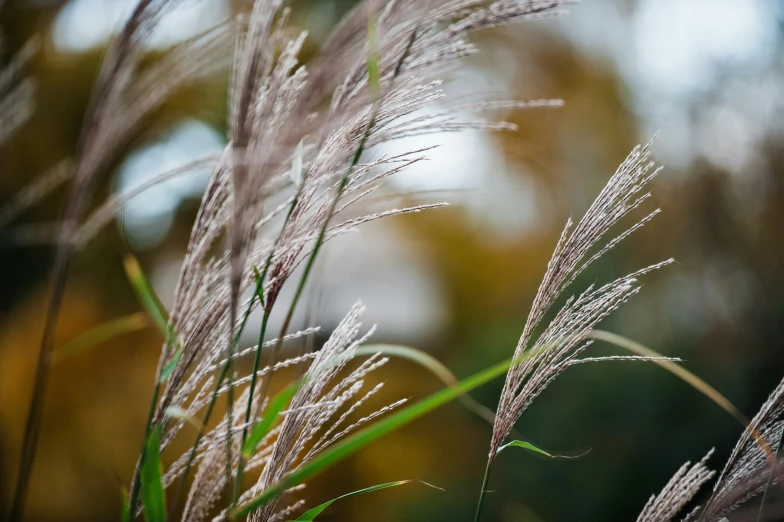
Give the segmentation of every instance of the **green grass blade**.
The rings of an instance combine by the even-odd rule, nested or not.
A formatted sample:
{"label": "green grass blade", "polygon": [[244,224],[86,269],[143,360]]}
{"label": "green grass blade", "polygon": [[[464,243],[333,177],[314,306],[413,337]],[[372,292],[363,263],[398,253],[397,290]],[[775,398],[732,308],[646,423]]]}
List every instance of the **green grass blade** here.
{"label": "green grass blade", "polygon": [[121,491],[122,496],[121,503],[121,522],[131,522],[132,520],[130,506],[130,498],[129,491],[123,487]]}
{"label": "green grass blade", "polygon": [[[229,512],[228,518],[233,521],[240,520],[278,496],[286,490],[301,483],[387,434],[419,418],[463,394],[505,374],[513,362],[512,358],[464,379],[458,386],[439,391],[416,403],[400,410],[328,448],[303,466],[294,471],[281,481],[246,503]],[[521,360],[530,357],[538,352],[527,352]]]}
{"label": "green grass blade", "polygon": [[541,449],[526,441],[518,440],[514,440],[499,448],[495,455],[500,454],[502,450],[511,447],[516,447],[528,450],[554,459],[558,458],[565,459],[572,459],[581,457],[588,453],[587,451],[577,455],[571,455],[551,454]]}
{"label": "green grass blade", "polygon": [[500,454],[504,449],[511,447],[516,447],[528,450],[551,458],[555,458],[555,456],[539,448],[528,442],[519,440],[514,440],[502,446],[497,450],[496,455]]}
{"label": "green grass blade", "polygon": [[[182,348],[176,342],[174,331],[168,320],[168,314],[164,308],[146,277],[138,260],[129,252],[124,258],[123,263],[126,275],[135,291],[140,302],[163,334],[166,340],[163,354],[168,355],[169,351],[176,345],[176,350],[171,360],[164,364],[157,376],[152,399],[149,408],[141,456],[141,463],[145,462],[145,454],[153,429],[159,429],[159,427],[153,428],[153,421],[162,383],[169,377],[182,354]],[[131,483],[129,504],[131,512],[135,512],[139,496],[142,468],[141,464],[137,469]]]}
{"label": "green grass blade", "polygon": [[163,473],[163,468],[160,455],[160,427],[156,427],[151,431],[147,441],[145,453],[141,466],[141,494],[143,509],[147,522],[166,522],[166,507],[165,494],[162,477]]}
{"label": "green grass blade", "polygon": [[539,448],[528,442],[519,440],[513,440],[499,448],[493,456],[488,460],[479,494],[479,499],[477,504],[477,508],[475,513],[474,522],[480,522],[482,511],[487,491],[491,469],[496,457],[505,449],[511,447],[517,447],[531,451],[552,458],[574,458],[578,457],[555,455],[551,454]]}
{"label": "green grass blade", "polygon": [[311,522],[327,508],[337,501],[350,497],[362,494],[364,494],[384,489],[403,485],[411,483],[419,483],[434,487],[436,487],[418,480],[401,480],[403,481],[398,481],[381,484],[365,488],[342,495],[313,508],[298,517],[295,522]]}
{"label": "green grass blade", "polygon": [[242,447],[242,457],[247,460],[251,458],[255,453],[259,444],[272,428],[274,424],[281,412],[289,403],[294,395],[301,386],[301,381],[298,381],[288,386],[273,399],[262,417],[249,433]]}
{"label": "green grass blade", "polygon": [[[516,361],[509,359],[463,380],[457,386],[442,390],[379,421],[330,447],[299,469],[294,471],[281,481],[246,503],[230,511],[228,517],[232,521],[241,520],[256,509],[263,506],[286,490],[301,483],[387,434],[419,418],[458,397],[506,373],[508,368]],[[628,339],[605,332],[594,330],[589,336],[598,340],[609,342],[643,355],[658,356],[657,353]],[[715,401],[721,395],[691,373],[677,365],[656,361],[657,364],[664,365],[679,376],[690,376],[695,379],[685,379],[691,384],[698,383],[697,389],[705,393],[713,390],[709,397]],[[540,353],[544,349],[526,352],[517,364]],[[718,401],[719,405],[727,405],[722,401]],[[706,385],[699,387],[700,382]]]}
{"label": "green grass blade", "polygon": [[[433,356],[422,350],[402,345],[382,344],[371,344],[360,346],[356,351],[356,356],[379,354],[403,358],[415,363],[429,371],[447,386],[454,387],[459,385],[459,380],[446,366]],[[495,420],[495,414],[492,410],[477,402],[467,394],[462,394],[458,398],[465,407],[488,422],[492,426]]]}
{"label": "green grass blade", "polygon": [[551,454],[541,449],[526,441],[518,440],[514,440],[499,448],[495,455],[500,454],[502,450],[511,447],[517,447],[531,451],[554,459],[558,458],[567,459],[579,458],[587,454],[587,451],[577,455],[571,455]]}
{"label": "green grass blade", "polygon": [[158,379],[160,383],[164,383],[171,375],[179,362],[182,355],[182,347],[175,340],[174,330],[168,319],[168,314],[144,273],[138,261],[132,254],[128,253],[124,259],[125,272],[135,291],[139,300],[164,336],[166,340],[167,347],[177,346],[175,351],[161,369]]}
{"label": "green grass blade", "polygon": [[168,321],[168,315],[165,309],[159,300],[152,287],[145,275],[138,261],[133,255],[129,253],[125,257],[123,261],[125,272],[135,291],[140,302],[151,317],[160,330],[168,339],[171,333],[171,328]]}
{"label": "green grass blade", "polygon": [[100,344],[124,334],[140,330],[148,326],[149,322],[147,318],[146,314],[139,312],[106,322],[93,328],[71,340],[52,352],[52,365],[58,364],[66,360],[82,353]]}

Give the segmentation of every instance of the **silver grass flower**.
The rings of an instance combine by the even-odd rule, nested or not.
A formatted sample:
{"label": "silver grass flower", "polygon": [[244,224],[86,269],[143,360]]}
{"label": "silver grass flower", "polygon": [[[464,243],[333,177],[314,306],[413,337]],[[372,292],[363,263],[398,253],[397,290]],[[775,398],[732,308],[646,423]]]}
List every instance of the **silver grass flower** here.
{"label": "silver grass flower", "polygon": [[[340,63],[345,79],[337,85],[326,108],[313,103],[315,94],[328,95],[296,60],[304,35],[291,36],[284,28],[288,13],[278,2],[257,2],[238,39],[231,91],[231,139],[208,184],[194,226],[169,317],[182,352],[156,407],[154,422],[164,422],[163,446],[171,441],[183,423],[164,420],[168,407],[204,403],[190,400],[197,393],[202,399],[210,392],[204,381],[214,373],[218,360],[226,360],[230,335],[241,324],[235,317],[239,291],[253,285],[253,267],[262,267],[269,258],[269,273],[263,289],[265,308],[273,308],[283,285],[311,251],[319,231],[327,222],[325,241],[374,219],[436,207],[438,203],[348,217],[349,210],[375,191],[384,179],[423,159],[425,150],[360,162],[352,170],[348,162],[367,133],[367,147],[413,134],[477,128],[504,129],[510,125],[489,123],[478,119],[462,120],[449,113],[413,119],[410,114],[444,97],[436,81],[423,78],[425,73],[442,72],[443,63],[476,51],[462,40],[468,33],[500,23],[560,12],[552,11],[555,2],[497,2],[485,8],[477,2],[440,2],[436,9],[424,11],[420,2],[396,1],[364,7],[377,15],[380,97],[375,102],[369,98],[366,71],[369,51],[367,39],[354,35],[343,39],[341,26],[331,41],[342,40],[339,57],[326,53],[336,49],[329,43],[308,67],[317,70]],[[476,108],[559,106],[558,100],[528,103],[478,104]],[[227,230],[232,241],[223,255],[215,256],[216,246]],[[337,205],[333,205],[337,187],[346,173],[351,173]],[[263,203],[275,194],[284,194],[283,203],[271,209]],[[282,228],[270,238],[264,231],[282,221]],[[161,368],[173,357],[172,349],[162,353]],[[331,223],[333,207],[341,218]]]}
{"label": "silver grass flower", "polygon": [[[777,459],[776,451],[784,431],[784,379],[776,388],[751,421],[736,444],[704,507],[696,507],[683,521],[694,520],[701,522],[717,522],[726,521],[729,514],[755,496],[764,491],[768,484],[777,483],[782,471],[782,463]],[[637,522],[665,522],[671,520],[694,496],[699,488],[715,474],[704,466],[712,451],[698,463],[690,468],[688,463],[681,468],[658,496],[650,498]]]}
{"label": "silver grass flower", "polygon": [[712,449],[704,458],[692,466],[690,462],[686,462],[674,475],[658,495],[653,495],[646,504],[636,522],[671,522],[693,498],[701,487],[714,476],[715,472],[706,467],[706,463],[714,451]]}
{"label": "silver grass flower", "polygon": [[515,357],[522,362],[511,367],[507,374],[494,425],[488,460],[489,468],[503,443],[526,408],[563,370],[572,365],[606,358],[581,359],[577,357],[593,342],[586,338],[591,329],[610,313],[641,289],[637,277],[670,263],[670,260],[655,264],[618,279],[599,288],[590,287],[579,295],[570,297],[538,338],[533,341],[533,333],[555,301],[570,284],[595,260],[654,217],[660,210],[655,210],[613,239],[607,242],[592,257],[585,258],[615,224],[649,197],[651,193],[643,193],[647,184],[660,171],[650,160],[649,144],[635,148],[620,166],[580,221],[573,230],[571,218],[567,223],[557,244],[531,308],[524,330],[515,351]]}
{"label": "silver grass flower", "polygon": [[[381,384],[366,389],[365,380],[370,373],[386,363],[388,359],[378,356],[370,357],[350,371],[346,371],[346,365],[352,358],[357,347],[372,334],[373,329],[359,337],[361,325],[359,320],[364,308],[358,303],[341,322],[320,351],[297,359],[297,363],[309,364],[302,381],[287,410],[281,413],[282,421],[262,440],[258,450],[248,463],[247,470],[261,469],[261,473],[255,485],[244,493],[238,501],[244,502],[278,481],[287,474],[311,459],[323,448],[373,419],[402,404],[403,399],[350,423],[349,418],[366,400],[380,390]],[[184,520],[204,520],[226,485],[226,419],[203,438],[198,460],[200,464],[185,507]],[[236,418],[232,432],[234,467],[238,464],[242,427]],[[253,515],[252,520],[272,521],[279,506],[272,502]],[[182,460],[171,467],[165,478],[165,483],[171,483],[183,469]],[[258,396],[254,404],[261,410],[264,405]]]}
{"label": "silver grass flower", "polygon": [[[163,424],[162,447],[169,444],[184,423],[166,419],[166,411],[175,405],[195,415],[204,406],[215,383],[213,375],[230,354],[229,345],[238,326],[237,310],[258,305],[238,302],[240,291],[253,284],[253,267],[270,266],[263,290],[265,312],[274,307],[283,285],[311,252],[321,229],[326,226],[324,241],[373,219],[440,206],[425,205],[358,215],[350,210],[377,189],[383,180],[423,158],[425,150],[349,165],[349,160],[363,145],[370,147],[409,135],[474,128],[503,129],[512,127],[475,118],[461,119],[448,110],[431,116],[411,118],[412,113],[443,98],[439,80],[426,77],[443,73],[446,63],[476,51],[462,39],[472,32],[502,23],[553,14],[557,2],[500,1],[484,7],[480,2],[430,2],[398,1],[362,4],[337,31],[321,53],[305,68],[296,61],[305,34],[291,35],[284,27],[289,13],[278,1],[256,2],[237,41],[230,95],[230,142],[217,164],[202,201],[183,265],[170,318],[181,353],[157,404],[153,422]],[[345,396],[335,397],[320,422],[314,422],[312,411],[307,417],[311,439],[322,425],[325,431],[302,458],[308,459],[352,429],[342,423],[377,387],[359,400],[333,424],[325,425],[339,406],[360,391],[350,379],[343,382]],[[290,432],[305,429],[286,418],[270,464],[265,464],[258,485],[240,496],[240,502],[281,477],[305,449],[292,445]],[[370,13],[379,37],[376,50],[379,74],[378,99],[370,99],[367,71],[370,44],[363,32],[342,33],[360,20],[364,28]],[[227,446],[217,430],[197,447],[200,470],[210,450],[209,461],[226,463],[226,455],[219,457],[215,449]],[[525,103],[513,102],[474,105],[475,110],[509,107],[560,106],[560,101],[545,100]],[[207,498],[196,493],[209,475],[223,481],[220,475],[204,470],[189,497]],[[170,469],[167,482],[187,468],[186,454]],[[230,241],[223,255],[215,256],[215,246],[227,230]],[[271,520],[276,516],[271,505],[254,516],[259,520]],[[285,360],[257,372],[268,380],[276,367],[288,364]],[[328,69],[332,80],[345,76],[332,85],[332,93],[320,79]],[[276,194],[283,194],[283,203],[271,209],[264,203]],[[389,406],[364,417],[360,422],[368,422],[387,411]],[[239,419],[223,419],[223,429],[239,426]],[[170,348],[162,352],[161,367],[174,355]],[[277,222],[282,226],[271,238],[266,230]],[[243,386],[251,376],[237,378],[235,386]],[[205,511],[191,502],[189,514]],[[362,366],[366,372],[380,363],[371,361]],[[263,405],[266,397],[253,397],[254,404]],[[250,422],[254,422],[260,406],[255,406]],[[347,175],[344,189],[337,190]],[[220,393],[232,389],[221,385]],[[332,223],[333,210],[339,217]]]}
{"label": "silver grass flower", "polygon": [[[480,2],[419,2],[398,0],[384,3],[367,2],[355,10],[306,69],[297,59],[305,34],[292,35],[284,27],[289,14],[279,1],[256,2],[237,38],[230,96],[230,143],[219,160],[203,198],[180,275],[170,319],[181,353],[162,393],[152,419],[163,426],[162,447],[168,446],[184,423],[165,418],[170,407],[180,407],[194,415],[207,404],[216,369],[232,355],[231,341],[242,322],[237,317],[240,307],[250,311],[257,303],[239,303],[240,292],[253,284],[253,267],[269,266],[262,290],[265,314],[276,305],[280,290],[307,256],[312,255],[320,230],[325,228],[324,241],[374,219],[437,207],[438,203],[366,214],[350,210],[379,187],[382,180],[425,158],[423,150],[351,164],[350,159],[359,150],[410,135],[475,128],[508,129],[511,125],[455,116],[446,103],[444,112],[413,118],[415,112],[437,101],[444,102],[438,77],[449,62],[476,51],[464,38],[474,31],[508,22],[559,14],[556,2],[497,1],[487,6]],[[239,496],[240,503],[282,477],[301,457],[306,460],[354,428],[342,424],[377,388],[372,389],[335,420],[337,408],[359,392],[358,374],[336,387],[343,395],[333,396],[322,417],[286,417],[269,463],[253,462],[264,466],[257,486]],[[218,429],[198,444],[199,479],[192,487],[188,515],[206,510],[194,503],[210,497],[197,491],[220,491],[221,474],[201,469],[207,460],[225,466],[237,451],[236,440],[229,445]],[[528,102],[498,102],[455,107],[478,110],[511,107],[559,107],[557,99]],[[371,98],[367,71],[370,52],[378,57],[378,99]],[[369,18],[379,36],[377,43],[369,42],[364,31],[343,33],[359,21],[363,30]],[[220,385],[219,394],[244,385],[251,377],[230,376],[228,386]],[[273,520],[276,515],[271,504],[254,515],[256,520]],[[168,481],[188,468],[186,454],[172,468]],[[273,366],[257,370],[267,381],[276,368],[290,363],[272,361]],[[267,397],[253,397],[252,425]],[[215,256],[216,244],[228,232],[229,244],[222,255]],[[303,457],[304,445],[323,425],[324,432]],[[240,420],[226,417],[220,424],[235,433]],[[368,422],[392,408],[396,403],[361,418],[360,423]],[[170,346],[162,352],[161,368],[175,355]],[[283,203],[270,209],[266,202],[275,195],[283,196]],[[363,373],[375,368],[382,361],[369,360],[360,367]],[[320,81],[327,70],[331,76],[332,83]],[[268,228],[276,224],[280,227],[270,238]],[[320,351],[311,364],[314,368],[322,356]],[[213,476],[210,487],[202,485]],[[228,450],[219,457],[220,446]]]}
{"label": "silver grass flower", "polygon": [[711,497],[697,518],[698,522],[715,522],[731,513],[735,509],[764,490],[771,476],[777,483],[782,472],[782,463],[777,460],[776,451],[784,429],[784,380],[782,380],[763,405],[740,437],[714,487]]}
{"label": "silver grass flower", "polygon": [[[205,517],[229,476],[215,471],[237,466],[238,435],[253,425],[269,397],[244,386],[261,375],[267,383],[277,368],[309,364],[307,384],[298,392],[275,437],[247,466],[261,468],[259,483],[239,497],[245,500],[350,431],[348,417],[379,388],[361,392],[362,378],[385,360],[372,358],[333,386],[328,385],[353,352],[359,309],[354,309],[322,351],[277,361],[277,348],[291,335],[283,328],[271,362],[245,376],[234,375],[234,339],[243,322],[238,316],[240,308],[249,313],[260,304],[255,298],[240,304],[240,295],[254,283],[253,268],[268,266],[261,290],[264,313],[275,307],[281,289],[301,263],[317,252],[321,243],[375,219],[437,207],[441,203],[364,213],[359,204],[378,189],[385,179],[426,158],[426,149],[368,160],[360,153],[377,145],[408,136],[475,128],[493,130],[514,129],[509,123],[488,121],[466,113],[504,108],[557,107],[560,100],[478,103],[447,99],[439,86],[455,60],[477,52],[467,38],[476,31],[508,23],[563,14],[559,1],[396,0],[363,2],[352,11],[306,68],[298,60],[306,33],[293,34],[286,27],[289,13],[280,0],[256,0],[248,16],[223,24],[177,48],[152,67],[140,67],[144,43],[165,11],[176,8],[183,0],[141,0],[107,52],[71,172],[71,192],[60,230],[53,279],[55,293],[41,353],[49,351],[64,277],[72,253],[90,240],[135,193],[111,198],[85,221],[81,216],[95,184],[111,158],[141,121],[177,87],[219,70],[226,62],[222,52],[229,34],[236,36],[229,94],[229,143],[219,158],[208,158],[157,177],[158,182],[210,161],[215,165],[196,217],[170,312],[171,335],[162,349],[157,374],[168,368],[150,422],[161,429],[161,449],[168,446],[186,422],[172,411],[194,416],[210,408],[215,396],[240,390],[253,413],[247,420],[230,413],[169,468],[164,481],[168,486],[195,462],[199,467],[186,509],[187,518]],[[255,520],[272,520],[289,512],[271,505],[254,514]],[[370,422],[398,402],[363,417],[358,423]],[[598,289],[605,299],[618,298],[614,289]],[[217,375],[222,367],[232,368],[225,383]],[[421,111],[432,106],[438,102],[441,112]],[[138,490],[138,474],[132,485],[132,498]],[[378,77],[370,79],[371,61]],[[369,25],[376,37],[366,37]]]}
{"label": "silver grass flower", "polygon": [[[331,442],[405,402],[400,400],[352,423],[347,423],[348,415],[379,390],[379,385],[364,391],[364,383],[367,375],[387,362],[386,358],[378,356],[369,357],[355,369],[343,376],[343,370],[354,355],[356,348],[370,336],[373,330],[358,338],[361,325],[358,320],[365,309],[358,303],[341,322],[326,344],[319,352],[304,377],[303,384],[292,400],[278,436],[255,486],[246,491],[240,502],[248,500],[279,481],[287,474],[308,461]],[[277,508],[276,503],[272,502],[250,515],[249,520],[258,522],[271,520]],[[342,408],[345,413],[337,415]]]}
{"label": "silver grass flower", "polygon": [[82,206],[89,197],[96,178],[104,173],[107,163],[145,117],[162,103],[171,93],[185,84],[215,73],[225,65],[221,57],[231,25],[224,24],[174,48],[158,62],[146,68],[139,67],[145,53],[144,46],[161,16],[168,10],[176,7],[183,0],[141,0],[107,52],[91,102],[76,158],[68,211],[63,226],[63,243],[70,243],[74,239],[77,223]]}

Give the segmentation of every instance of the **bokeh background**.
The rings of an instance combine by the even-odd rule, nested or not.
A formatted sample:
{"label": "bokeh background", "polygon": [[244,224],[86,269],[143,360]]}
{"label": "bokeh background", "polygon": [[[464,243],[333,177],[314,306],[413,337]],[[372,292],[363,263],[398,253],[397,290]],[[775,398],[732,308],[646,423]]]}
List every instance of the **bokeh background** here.
{"label": "bokeh background", "polygon": [[[631,148],[660,131],[652,149],[665,169],[655,183],[654,200],[665,212],[595,265],[582,283],[607,280],[670,256],[679,262],[646,278],[645,290],[602,325],[677,358],[752,416],[784,372],[784,6],[770,0],[586,0],[563,19],[533,22],[479,34],[480,54],[462,63],[445,86],[451,94],[480,94],[493,99],[564,98],[563,109],[515,111],[490,115],[517,123],[519,132],[440,135],[394,147],[441,143],[428,162],[389,182],[387,197],[406,192],[408,201],[452,201],[449,208],[383,221],[328,246],[317,270],[317,282],[300,319],[331,329],[358,297],[368,306],[367,322],[380,325],[374,341],[408,344],[431,352],[462,378],[511,355],[564,220],[580,216]],[[590,520],[633,521],[649,496],[660,489],[680,465],[716,448],[711,467],[720,467],[742,429],[731,417],[685,384],[651,364],[607,363],[571,368],[526,411],[517,427],[528,440],[548,450],[588,454],[578,459],[552,461],[513,451],[498,460],[490,486],[485,519],[512,522]],[[162,337],[151,327],[104,344],[54,367],[28,509],[29,520],[117,520],[121,485],[128,482],[139,447]],[[27,68],[37,85],[34,115],[0,150],[0,205],[58,162],[72,155],[106,42],[134,2],[127,0],[7,0],[0,10],[6,57],[35,35],[41,48]],[[344,501],[324,516],[324,521],[458,521],[472,518],[491,431],[486,422],[454,403],[383,439],[312,482],[307,492],[312,504],[364,486],[415,477],[446,489],[442,492],[412,485]],[[128,206],[121,222],[107,228],[77,257],[70,275],[58,335],[60,344],[105,321],[140,309],[121,267],[125,239],[135,251],[164,303],[169,303],[206,171],[154,188]],[[3,230],[0,275],[0,513],[8,508],[43,319],[53,247],[40,242],[62,209],[63,190],[42,201]],[[226,78],[223,74],[182,91],[146,122],[106,175],[95,201],[224,146],[226,130]],[[247,7],[242,1],[200,0],[166,17],[148,51],[157,53]],[[293,25],[309,29],[305,61],[354,2],[349,0],[294,1]],[[443,385],[419,367],[398,360],[382,371],[388,398],[421,398]],[[501,380],[474,392],[475,399],[492,408],[498,401]]]}

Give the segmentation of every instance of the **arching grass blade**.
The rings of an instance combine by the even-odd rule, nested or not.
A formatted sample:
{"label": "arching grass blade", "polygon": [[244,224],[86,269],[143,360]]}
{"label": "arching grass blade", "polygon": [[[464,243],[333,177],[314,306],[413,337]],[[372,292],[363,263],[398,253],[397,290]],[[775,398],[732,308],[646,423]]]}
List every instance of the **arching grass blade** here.
{"label": "arching grass blade", "polygon": [[312,522],[315,518],[336,501],[362,494],[370,493],[379,490],[403,485],[411,483],[420,483],[432,487],[436,487],[418,480],[401,480],[403,481],[398,481],[381,484],[365,488],[342,495],[313,508],[298,517],[295,522]]}
{"label": "arching grass blade", "polygon": [[151,432],[147,440],[144,458],[141,464],[141,495],[143,510],[147,522],[166,522],[166,510],[165,493],[162,479],[163,469],[160,454],[160,427],[155,427]]}

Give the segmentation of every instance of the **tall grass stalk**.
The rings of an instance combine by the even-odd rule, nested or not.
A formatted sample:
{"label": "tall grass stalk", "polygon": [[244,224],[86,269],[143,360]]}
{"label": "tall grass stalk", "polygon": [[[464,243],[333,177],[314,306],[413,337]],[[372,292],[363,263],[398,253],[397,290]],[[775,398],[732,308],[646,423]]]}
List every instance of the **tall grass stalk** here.
{"label": "tall grass stalk", "polygon": [[[253,403],[262,354],[262,348],[266,336],[269,319],[275,300],[266,301],[264,297],[264,282],[267,278],[274,254],[279,242],[280,234],[274,244],[264,263],[263,271],[256,276],[258,282],[254,293],[258,296],[262,313],[262,318],[258,336],[257,347],[254,356],[249,391],[244,420],[244,427],[242,433],[241,446],[245,444],[253,413]],[[244,474],[245,460],[244,456],[240,454],[232,502],[235,505],[240,493]],[[292,214],[295,208],[301,192],[300,186],[289,208],[280,235],[288,224]],[[276,358],[273,353],[272,364],[276,363]],[[262,397],[266,396],[266,389],[261,393]]]}
{"label": "tall grass stalk", "polygon": [[479,499],[477,503],[476,514],[475,512],[474,522],[479,522],[481,518],[481,514],[483,509],[485,497],[489,481],[491,468],[495,458],[489,458],[486,465],[480,489]]}

